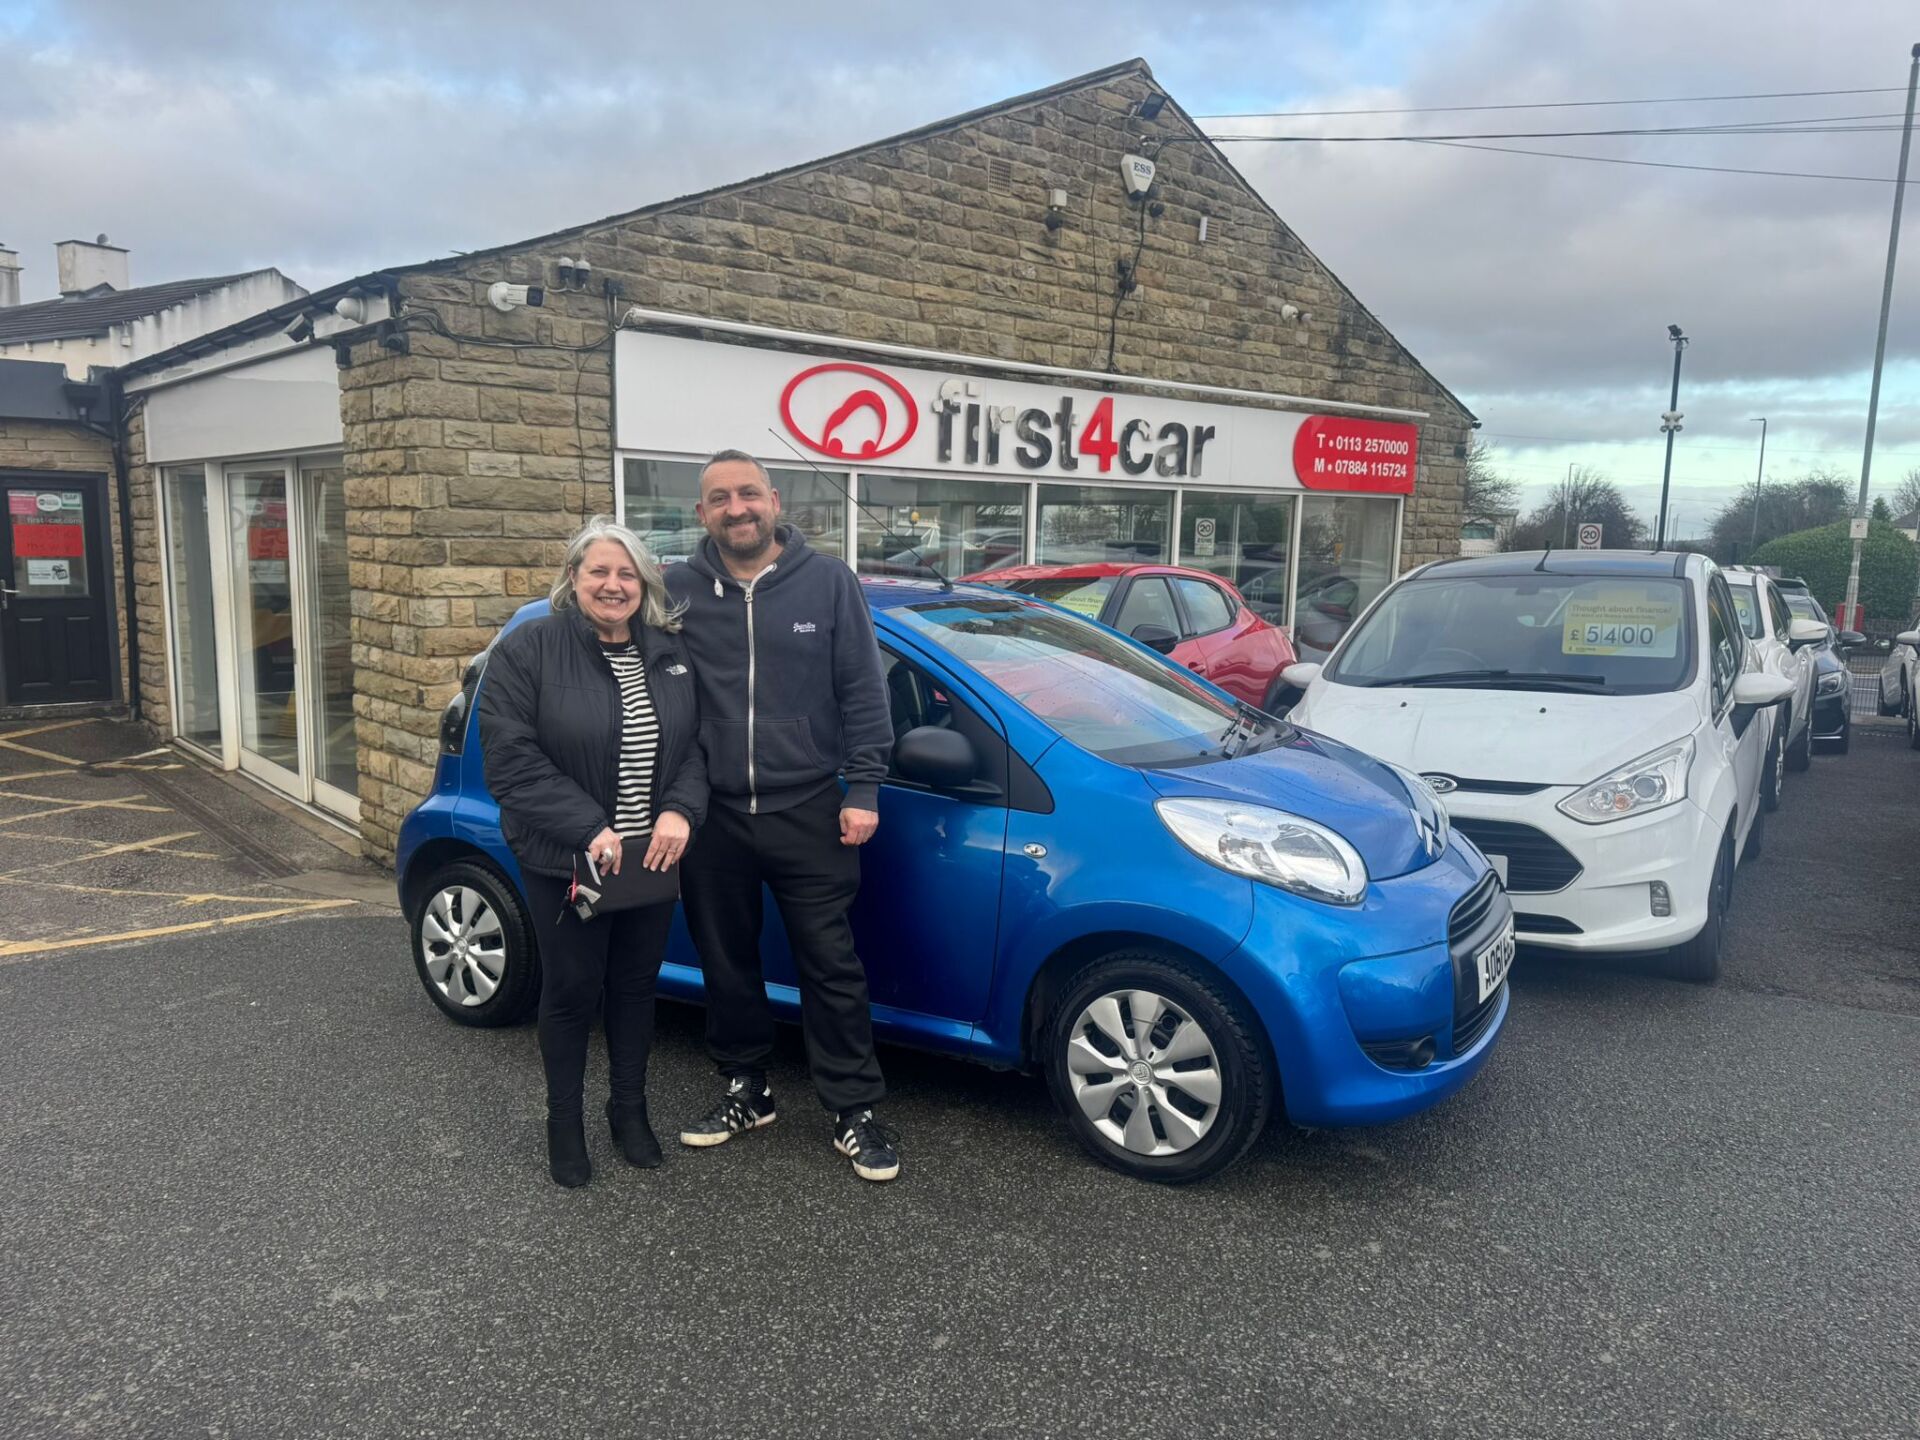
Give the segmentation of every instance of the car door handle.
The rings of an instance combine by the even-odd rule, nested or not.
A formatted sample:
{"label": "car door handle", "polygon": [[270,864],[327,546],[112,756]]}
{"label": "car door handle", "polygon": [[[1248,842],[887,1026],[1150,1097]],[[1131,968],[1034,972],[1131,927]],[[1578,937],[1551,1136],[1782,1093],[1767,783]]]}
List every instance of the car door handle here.
{"label": "car door handle", "polygon": [[1204,667],[1202,662],[1192,661],[1186,663],[1188,668],[1196,672],[1202,672]]}

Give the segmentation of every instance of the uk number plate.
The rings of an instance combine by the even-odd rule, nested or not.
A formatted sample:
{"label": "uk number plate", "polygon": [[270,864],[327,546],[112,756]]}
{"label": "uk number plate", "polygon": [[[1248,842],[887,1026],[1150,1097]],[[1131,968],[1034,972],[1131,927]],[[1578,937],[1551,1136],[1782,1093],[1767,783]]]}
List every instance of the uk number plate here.
{"label": "uk number plate", "polygon": [[1480,950],[1475,956],[1478,984],[1478,1000],[1483,1003],[1495,992],[1507,975],[1515,954],[1515,935],[1512,921],[1510,919],[1498,937]]}

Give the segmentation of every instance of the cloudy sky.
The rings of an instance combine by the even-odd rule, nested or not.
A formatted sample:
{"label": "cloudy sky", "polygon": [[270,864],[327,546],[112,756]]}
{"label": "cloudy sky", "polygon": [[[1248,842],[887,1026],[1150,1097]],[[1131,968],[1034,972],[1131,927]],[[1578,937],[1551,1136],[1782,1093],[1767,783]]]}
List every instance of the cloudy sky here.
{"label": "cloudy sky", "polygon": [[[1768,479],[1829,467],[1856,483],[1899,136],[1881,127],[1826,134],[1603,136],[1559,132],[1812,121],[1826,128],[1896,125],[1920,14],[1886,0],[1423,0],[1419,3],[1011,3],[983,0],[964,8],[873,0],[804,7],[747,0],[725,5],[453,3],[88,0],[0,0],[0,240],[22,254],[24,299],[53,295],[52,243],[102,232],[131,249],[134,283],[273,265],[312,287],[368,269],[491,245],[824,154],[1139,54],[1190,113],[1295,112],[1281,118],[1209,120],[1215,133],[1311,137],[1230,145],[1231,156],[1316,252],[1480,417],[1506,468],[1537,492],[1576,461],[1603,469],[1650,515],[1657,498],[1673,321],[1687,330],[1675,531],[1688,535],[1754,476],[1759,415],[1769,416]],[[1912,234],[1896,294],[1874,467],[1876,491],[1920,464],[1920,241]],[[1501,136],[1470,143],[1638,161],[1880,177],[1872,183],[1719,173],[1326,136]],[[1863,93],[1686,103],[1466,110],[1429,108],[1845,90]],[[1298,111],[1427,109],[1427,114],[1298,115]]]}

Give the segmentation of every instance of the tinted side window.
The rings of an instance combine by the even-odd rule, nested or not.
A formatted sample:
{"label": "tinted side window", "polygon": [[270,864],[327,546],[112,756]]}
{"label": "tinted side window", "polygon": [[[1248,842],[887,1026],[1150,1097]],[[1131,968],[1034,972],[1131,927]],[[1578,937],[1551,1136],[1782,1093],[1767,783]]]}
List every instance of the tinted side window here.
{"label": "tinted side window", "polygon": [[1194,634],[1202,635],[1226,628],[1233,621],[1233,607],[1225,594],[1215,586],[1204,581],[1187,578],[1177,578],[1174,582],[1188,615]]}
{"label": "tinted side window", "polygon": [[1146,624],[1158,626],[1177,635],[1181,629],[1166,580],[1159,577],[1143,577],[1132,582],[1114,623],[1114,628],[1130,637],[1137,627]]}
{"label": "tinted side window", "polygon": [[1708,595],[1709,623],[1708,644],[1713,706],[1716,713],[1730,701],[1733,684],[1739,675],[1743,663],[1741,634],[1725,582],[1716,575],[1711,584]]}

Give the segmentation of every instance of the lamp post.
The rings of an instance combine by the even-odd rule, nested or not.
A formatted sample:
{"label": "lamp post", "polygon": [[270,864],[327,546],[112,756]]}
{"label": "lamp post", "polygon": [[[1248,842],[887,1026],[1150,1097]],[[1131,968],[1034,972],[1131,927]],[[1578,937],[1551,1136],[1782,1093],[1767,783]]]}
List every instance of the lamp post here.
{"label": "lamp post", "polygon": [[1759,462],[1756,473],[1756,485],[1753,506],[1752,532],[1750,537],[1749,560],[1753,549],[1757,548],[1757,536],[1760,508],[1760,499],[1764,468],[1764,455],[1768,422],[1767,417],[1750,417],[1749,423],[1759,423],[1762,427],[1759,458]]}
{"label": "lamp post", "polygon": [[[1920,44],[1913,45],[1903,131],[1896,175],[1889,242],[1867,416],[1864,451],[1854,530],[1862,530],[1868,518],[1868,492],[1889,314],[1892,296],[1904,195],[1906,186],[1917,89],[1920,85]],[[1840,623],[1847,628],[1858,628],[1861,620],[1857,610],[1863,540],[1855,537],[1851,546],[1851,562],[1845,597],[1845,612]]]}
{"label": "lamp post", "polygon": [[1655,547],[1656,551],[1664,547],[1668,520],[1668,500],[1674,437],[1681,429],[1682,414],[1677,409],[1678,388],[1683,351],[1690,342],[1677,324],[1669,324],[1668,329],[1670,339],[1674,346],[1674,361],[1669,411],[1663,413],[1661,429],[1667,436],[1662,488]]}

